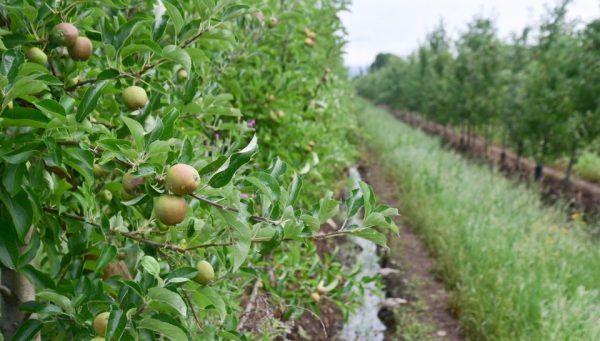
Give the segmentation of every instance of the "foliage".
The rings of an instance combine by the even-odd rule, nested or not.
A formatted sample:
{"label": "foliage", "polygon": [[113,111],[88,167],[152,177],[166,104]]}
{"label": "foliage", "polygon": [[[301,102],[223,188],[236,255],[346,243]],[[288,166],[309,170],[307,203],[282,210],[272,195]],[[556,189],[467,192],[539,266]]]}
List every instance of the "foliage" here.
{"label": "foliage", "polygon": [[[91,339],[95,334],[91,323],[97,314],[110,311],[105,339],[242,340],[248,332],[238,328],[245,289],[258,281],[279,304],[277,308],[283,322],[300,316],[306,307],[316,308],[309,295],[321,282],[328,286],[328,296],[344,310],[352,308],[353,274],[332,258],[319,260],[313,241],[352,234],[385,244],[385,237],[374,226],[396,230],[390,218],[396,210],[376,203],[374,193],[365,183],[348,194],[345,202],[328,190],[356,153],[346,139],[354,125],[349,114],[349,85],[340,60],[343,43],[337,13],[347,6],[343,0],[284,2],[272,0],[121,1],[87,2],[9,0],[0,8],[0,147],[0,218],[3,228],[0,249],[2,279],[17,273],[32,283],[37,294],[15,310],[33,314],[16,332],[15,340],[31,339],[40,330],[43,340]],[[185,198],[187,210],[184,222],[167,227],[157,221],[153,207],[156,199],[167,192],[164,182],[169,166],[180,163],[192,165],[200,174],[200,188]],[[93,43],[93,54],[86,60],[73,60],[52,36],[54,27],[61,22],[71,23]],[[367,217],[365,226],[343,225],[338,231],[324,232],[319,227],[329,219],[344,219],[361,213]],[[47,55],[47,64],[28,61],[24,55],[29,47],[37,47]],[[216,278],[208,285],[196,283],[194,277],[208,283],[213,275],[197,276],[201,259],[213,266]],[[129,91],[124,100],[123,91],[133,85],[140,87]],[[14,331],[1,330],[9,340]],[[172,213],[163,208],[160,215]]]}

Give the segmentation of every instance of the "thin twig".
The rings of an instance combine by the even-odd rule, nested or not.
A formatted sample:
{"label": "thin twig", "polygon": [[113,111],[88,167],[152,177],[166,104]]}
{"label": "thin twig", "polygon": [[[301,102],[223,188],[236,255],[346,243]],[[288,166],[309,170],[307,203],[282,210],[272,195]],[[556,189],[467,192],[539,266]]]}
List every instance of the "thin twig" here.
{"label": "thin twig", "polygon": [[71,219],[86,223],[95,227],[101,228],[101,225],[95,222],[86,220],[84,217],[77,215],[65,212],[61,213],[57,209],[48,207],[44,207],[43,210],[49,213],[52,213],[57,215],[61,215],[70,219]]}
{"label": "thin twig", "polygon": [[202,328],[202,326],[201,322],[200,322],[195,310],[187,292],[184,290],[183,289],[184,296],[191,310],[195,321],[199,328]]}
{"label": "thin twig", "polygon": [[[89,149],[87,149],[95,155],[95,156],[99,157],[103,154],[104,150],[102,147],[96,145],[88,144]],[[82,142],[79,141],[69,140],[65,140],[61,141],[57,141],[58,146],[59,145],[74,146],[80,146],[78,145]],[[122,160],[117,158],[113,158],[114,161],[130,168],[135,166],[135,164],[131,162]]]}
{"label": "thin twig", "polygon": [[[203,202],[220,209],[222,210],[226,210],[231,212],[238,213],[240,212],[240,210],[236,208],[226,206],[216,202],[209,199],[195,194],[191,194],[192,197],[199,201]],[[275,221],[270,219],[255,215],[251,215],[249,218],[254,220],[263,222],[275,225],[278,225],[282,222],[278,221]]]}

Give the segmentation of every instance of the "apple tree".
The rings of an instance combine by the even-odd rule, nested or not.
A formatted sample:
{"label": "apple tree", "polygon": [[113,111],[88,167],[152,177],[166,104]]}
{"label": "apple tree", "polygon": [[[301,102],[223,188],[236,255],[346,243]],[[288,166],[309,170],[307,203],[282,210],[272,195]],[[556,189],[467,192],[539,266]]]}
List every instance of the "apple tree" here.
{"label": "apple tree", "polygon": [[[397,211],[376,203],[373,191],[363,182],[357,189],[332,192],[324,189],[336,183],[356,152],[346,139],[353,126],[348,114],[350,89],[341,62],[342,37],[337,14],[346,4],[336,0],[299,2],[206,0],[180,1],[65,1],[7,0],[0,8],[0,217],[1,335],[7,340],[150,340],[247,339],[252,331],[244,327],[242,298],[253,285],[280,299],[282,321],[295,318],[304,307],[315,308],[313,289],[337,302],[351,297],[353,280],[333,258],[320,263],[313,241],[354,234],[385,246],[385,234],[374,227],[397,230],[390,218]],[[320,226],[334,218],[343,221],[335,230],[322,230]],[[364,224],[348,223],[358,214],[365,215]]]}

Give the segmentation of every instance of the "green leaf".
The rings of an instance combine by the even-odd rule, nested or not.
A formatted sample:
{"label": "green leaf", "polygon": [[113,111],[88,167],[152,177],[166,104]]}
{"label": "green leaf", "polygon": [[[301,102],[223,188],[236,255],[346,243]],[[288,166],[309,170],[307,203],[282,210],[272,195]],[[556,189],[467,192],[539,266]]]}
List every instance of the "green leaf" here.
{"label": "green leaf", "polygon": [[320,224],[322,224],[328,220],[329,219],[334,217],[339,211],[339,204],[336,200],[324,198],[320,200],[319,219]]}
{"label": "green leaf", "polygon": [[351,231],[351,234],[358,237],[371,241],[381,246],[386,247],[387,242],[386,240],[386,236],[383,234],[371,228],[363,228]]}
{"label": "green leaf", "polygon": [[42,328],[42,324],[39,320],[35,319],[28,319],[21,325],[11,340],[16,341],[28,341],[33,340],[36,335]]}
{"label": "green leaf", "polygon": [[228,184],[231,180],[238,169],[245,164],[249,162],[252,156],[258,149],[257,138],[255,135],[250,142],[245,148],[240,151],[235,153],[229,157],[228,162],[222,165],[212,177],[209,181],[209,185],[215,188],[219,188],[224,186]]}
{"label": "green leaf", "polygon": [[367,216],[364,220],[364,225],[368,227],[376,226],[389,229],[396,233],[399,233],[397,226],[388,218],[379,212],[373,212]]}
{"label": "green leaf", "polygon": [[177,36],[181,30],[184,24],[184,21],[182,16],[179,10],[172,4],[167,0],[164,0],[163,3],[166,9],[168,15],[171,19],[173,23],[175,30],[175,35]]}
{"label": "green leaf", "polygon": [[180,162],[185,163],[191,163],[194,158],[194,150],[189,138],[186,136],[183,141],[180,152],[179,157]]}
{"label": "green leaf", "polygon": [[183,278],[192,279],[197,275],[198,271],[195,267],[181,267],[176,269],[168,274],[167,274],[165,278],[166,280],[174,278]]}
{"label": "green leaf", "polygon": [[37,229],[34,229],[31,234],[31,237],[25,247],[20,249],[21,254],[18,261],[18,267],[22,267],[26,265],[33,260],[39,249],[40,245],[40,237]]}
{"label": "green leaf", "polygon": [[150,330],[160,334],[166,338],[175,341],[187,341],[188,339],[186,335],[182,329],[178,327],[168,323],[159,320],[148,318],[143,320],[138,323],[138,328]]}
{"label": "green leaf", "polygon": [[181,48],[174,45],[167,45],[163,50],[163,57],[181,65],[189,74],[191,71],[191,58],[187,51]]}
{"label": "green leaf", "polygon": [[296,202],[302,186],[302,179],[296,174],[293,175],[292,181],[288,189],[288,201],[287,205],[294,205]]}
{"label": "green leaf", "polygon": [[37,152],[40,148],[44,148],[42,143],[32,143],[23,146],[4,155],[1,157],[7,162],[13,164],[17,164],[29,161],[33,154]]}
{"label": "green leaf", "polygon": [[371,214],[367,216],[364,220],[364,225],[368,227],[373,226],[380,226],[384,227],[386,224],[385,217],[383,214],[376,212],[372,212]]}
{"label": "green leaf", "polygon": [[106,329],[106,333],[105,338],[107,340],[119,340],[124,333],[127,322],[127,316],[123,311],[119,309],[111,310],[109,317]]}
{"label": "green leaf", "polygon": [[162,119],[164,128],[162,133],[160,137],[161,140],[167,140],[173,137],[175,133],[177,126],[176,122],[179,118],[180,113],[177,108],[173,108],[165,115],[164,115]]}
{"label": "green leaf", "polygon": [[171,150],[171,146],[169,142],[160,140],[154,142],[148,146],[148,155],[151,155],[147,160],[148,163],[160,164],[164,164],[168,158],[168,154]]}
{"label": "green leaf", "polygon": [[70,299],[66,297],[55,292],[51,291],[44,290],[37,293],[36,294],[37,299],[51,302],[59,307],[65,312],[71,315],[73,315],[75,312]]}
{"label": "green leaf", "polygon": [[232,271],[236,271],[245,261],[248,256],[250,249],[252,236],[250,228],[247,223],[240,220],[238,216],[229,211],[219,210],[218,212],[222,215],[226,222],[234,229],[233,234],[235,241],[234,245],[228,248],[233,259]]}
{"label": "green leaf", "polygon": [[121,50],[120,54],[122,59],[124,59],[129,56],[135,53],[143,53],[145,52],[154,53],[154,50],[150,47],[146,45],[140,44],[132,44],[126,46],[122,49]]}
{"label": "green leaf", "polygon": [[117,254],[117,250],[115,246],[111,245],[107,246],[109,247],[103,247],[102,252],[97,262],[96,267],[94,271],[98,274],[99,273],[115,258]]}
{"label": "green leaf", "polygon": [[145,146],[144,129],[140,123],[135,120],[128,117],[123,116],[122,119],[127,126],[131,133],[138,151],[143,151]]}
{"label": "green leaf", "polygon": [[283,241],[284,235],[283,227],[279,224],[275,229],[271,239],[265,242],[261,243],[261,247],[260,252],[262,254],[266,254],[272,250],[280,246],[282,241]]}
{"label": "green leaf", "polygon": [[20,67],[23,63],[25,59],[23,54],[19,48],[16,48],[5,51],[2,55],[2,62],[0,65],[0,73],[6,77],[9,83],[13,81],[17,75]]}
{"label": "green leaf", "polygon": [[147,135],[146,142],[146,147],[147,147],[154,142],[154,141],[159,140],[162,135],[164,130],[164,126],[162,121],[160,117],[158,117],[155,122],[155,125],[151,132]]}
{"label": "green leaf", "polygon": [[224,301],[219,293],[212,288],[208,286],[199,286],[196,293],[195,291],[193,295],[195,300],[201,307],[205,308],[211,305],[215,307],[222,321],[224,321],[227,315],[226,312],[226,306]]}
{"label": "green leaf", "polygon": [[255,187],[266,195],[272,201],[278,201],[280,196],[280,188],[278,183],[276,179],[272,176],[266,173],[262,172],[254,172],[244,179],[251,183],[255,186]]}
{"label": "green leaf", "polygon": [[87,183],[94,183],[93,167],[94,157],[90,151],[77,148],[63,148],[63,159],[64,163],[76,170],[80,174],[84,177]]}
{"label": "green leaf", "polygon": [[63,86],[63,82],[59,79],[51,75],[45,74],[37,77],[37,80],[39,80],[47,84],[47,85],[56,86]]}
{"label": "green leaf", "polygon": [[218,169],[229,159],[225,155],[220,155],[219,157],[207,165],[200,169],[199,174],[202,176],[209,174],[214,171]]}
{"label": "green leaf", "polygon": [[0,217],[0,223],[3,228],[2,231],[2,238],[0,238],[0,262],[5,266],[11,269],[15,269],[17,266],[19,261],[19,257],[18,240],[11,222],[9,221],[7,217]]}
{"label": "green leaf", "polygon": [[43,112],[52,116],[63,120],[66,114],[64,107],[59,103],[52,99],[43,99],[36,102],[35,106]]}
{"label": "green leaf", "polygon": [[45,289],[47,288],[52,289],[56,286],[53,280],[50,275],[35,268],[32,265],[28,264],[19,269],[21,273],[23,273],[34,286],[39,289]]}
{"label": "green leaf", "polygon": [[305,215],[301,215],[300,218],[310,229],[316,232],[318,232],[320,229],[320,224],[318,219],[310,215],[304,214]]}
{"label": "green leaf", "polygon": [[70,114],[72,113],[76,102],[74,98],[67,95],[63,95],[62,97],[61,95],[60,101],[59,101],[61,105],[65,110],[66,114]]}
{"label": "green leaf", "polygon": [[44,115],[41,111],[33,108],[29,108],[16,106],[11,109],[5,110],[2,114],[2,126],[27,126],[37,128],[45,128],[50,121],[48,117]]}
{"label": "green leaf", "polygon": [[158,262],[153,257],[149,256],[145,255],[147,256],[143,256],[140,262],[141,266],[145,269],[145,271],[152,275],[156,277],[159,277],[160,271],[160,266]]}
{"label": "green leaf", "polygon": [[101,72],[100,72],[96,78],[98,80],[103,80],[112,79],[117,77],[120,76],[120,72],[118,70],[114,69],[107,69]]}
{"label": "green leaf", "polygon": [[2,182],[5,188],[12,197],[21,190],[21,186],[23,181],[23,176],[26,172],[27,167],[25,163],[13,164],[7,163],[5,166],[5,170],[3,175]]}
{"label": "green leaf", "polygon": [[360,209],[361,208],[363,207],[363,196],[362,191],[358,189],[354,189],[352,192],[352,195],[348,198],[346,202],[347,212],[348,217],[352,217],[356,215]]}
{"label": "green leaf", "polygon": [[365,212],[365,216],[368,216],[372,211],[375,207],[375,197],[371,188],[369,185],[362,181],[359,181],[359,186],[362,192],[363,196],[363,201]]}
{"label": "green leaf", "polygon": [[228,21],[240,16],[241,16],[249,12],[248,9],[250,8],[248,5],[244,4],[234,4],[236,5],[229,6],[223,13],[222,21]]}
{"label": "green leaf", "polygon": [[77,109],[76,118],[77,122],[81,122],[96,108],[98,100],[102,94],[102,92],[107,85],[109,81],[105,80],[97,83],[95,87],[89,87],[86,91]]}
{"label": "green leaf", "polygon": [[43,82],[35,79],[36,75],[21,78],[15,82],[6,95],[2,104],[3,109],[11,101],[18,98],[30,95],[34,95],[39,93],[47,89],[47,85]]}
{"label": "green leaf", "polygon": [[172,291],[165,288],[154,287],[148,290],[148,296],[153,300],[150,304],[152,307],[160,311],[165,311],[171,313],[175,313],[185,317],[187,316],[187,307],[184,301],[180,295]]}
{"label": "green leaf", "polygon": [[287,163],[283,162],[278,156],[275,161],[269,169],[269,174],[276,179],[279,179],[287,170]]}
{"label": "green leaf", "polygon": [[0,199],[4,204],[8,211],[12,219],[18,239],[22,243],[23,243],[33,221],[33,210],[29,198],[25,192],[21,192],[14,197],[10,197],[8,194],[1,190],[0,191]]}

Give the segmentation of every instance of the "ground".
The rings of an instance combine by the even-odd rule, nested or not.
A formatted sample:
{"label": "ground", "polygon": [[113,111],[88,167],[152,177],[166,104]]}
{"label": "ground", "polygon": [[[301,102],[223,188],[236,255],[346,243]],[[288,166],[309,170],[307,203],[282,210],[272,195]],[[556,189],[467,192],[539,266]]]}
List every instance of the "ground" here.
{"label": "ground", "polygon": [[[386,293],[387,298],[405,299],[407,303],[402,303],[396,308],[385,308],[380,312],[380,316],[388,328],[385,340],[462,340],[458,321],[452,313],[449,296],[443,285],[436,276],[435,267],[435,262],[418,236],[403,220],[401,215],[396,221],[401,230],[400,236],[390,236],[389,242],[389,249],[382,254],[382,267],[401,270],[385,277]],[[386,174],[377,161],[372,159],[362,161],[361,173],[365,181],[369,183],[377,194],[379,200],[393,207],[400,207],[398,201],[400,197],[398,187]]]}

